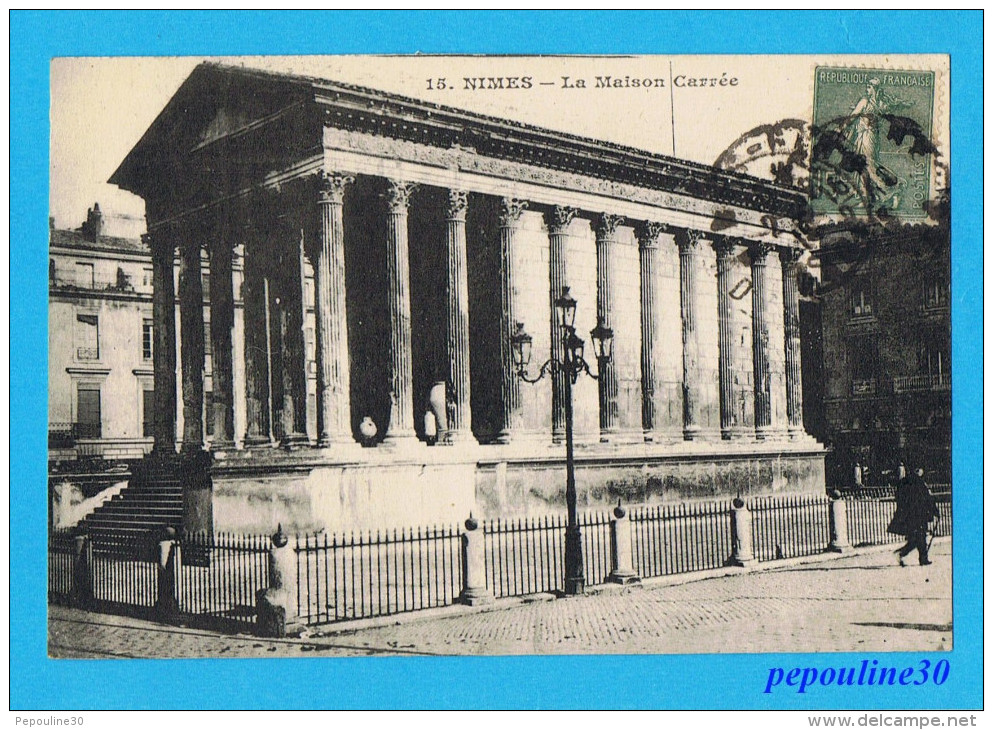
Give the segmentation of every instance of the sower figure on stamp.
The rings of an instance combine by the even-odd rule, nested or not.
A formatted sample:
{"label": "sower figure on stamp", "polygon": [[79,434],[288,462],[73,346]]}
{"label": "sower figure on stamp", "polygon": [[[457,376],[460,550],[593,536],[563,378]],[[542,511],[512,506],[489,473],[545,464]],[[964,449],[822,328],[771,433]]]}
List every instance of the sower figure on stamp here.
{"label": "sower figure on stamp", "polygon": [[920,565],[927,565],[931,562],[928,557],[927,529],[930,522],[939,516],[936,502],[923,479],[924,468],[917,468],[914,472],[900,481],[896,493],[896,511],[888,528],[888,532],[907,536],[907,543],[897,551],[900,565],[904,565],[904,558],[916,549],[918,553]]}

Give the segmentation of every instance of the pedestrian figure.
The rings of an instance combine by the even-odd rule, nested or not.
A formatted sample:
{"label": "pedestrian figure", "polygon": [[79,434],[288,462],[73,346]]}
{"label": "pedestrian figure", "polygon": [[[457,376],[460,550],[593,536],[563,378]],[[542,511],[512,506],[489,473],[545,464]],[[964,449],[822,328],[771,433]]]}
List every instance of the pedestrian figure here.
{"label": "pedestrian figure", "polygon": [[907,543],[897,551],[900,565],[905,565],[904,558],[916,549],[920,565],[927,565],[931,563],[928,557],[927,531],[929,523],[939,516],[936,502],[923,479],[924,468],[917,468],[914,473],[901,480],[896,491],[896,511],[888,529],[890,533],[907,536]]}

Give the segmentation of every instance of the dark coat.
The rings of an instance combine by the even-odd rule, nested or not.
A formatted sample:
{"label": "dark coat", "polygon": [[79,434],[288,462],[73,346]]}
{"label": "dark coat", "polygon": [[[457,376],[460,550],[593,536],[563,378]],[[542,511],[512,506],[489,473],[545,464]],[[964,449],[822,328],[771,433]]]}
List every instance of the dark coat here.
{"label": "dark coat", "polygon": [[922,478],[915,474],[911,474],[901,481],[896,490],[896,512],[887,530],[893,534],[908,535],[916,531],[925,530],[928,524],[939,515],[936,501],[929,491]]}

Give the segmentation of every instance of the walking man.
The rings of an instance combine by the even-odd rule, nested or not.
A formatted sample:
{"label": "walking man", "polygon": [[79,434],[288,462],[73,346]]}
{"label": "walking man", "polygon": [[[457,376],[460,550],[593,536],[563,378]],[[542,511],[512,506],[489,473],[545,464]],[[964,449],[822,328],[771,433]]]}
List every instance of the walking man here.
{"label": "walking man", "polygon": [[898,550],[900,566],[905,565],[904,558],[916,549],[920,565],[927,565],[931,562],[928,557],[927,529],[930,522],[939,516],[936,502],[923,479],[924,468],[918,467],[914,472],[900,481],[896,493],[896,511],[888,529],[891,533],[904,535],[908,538],[906,544]]}

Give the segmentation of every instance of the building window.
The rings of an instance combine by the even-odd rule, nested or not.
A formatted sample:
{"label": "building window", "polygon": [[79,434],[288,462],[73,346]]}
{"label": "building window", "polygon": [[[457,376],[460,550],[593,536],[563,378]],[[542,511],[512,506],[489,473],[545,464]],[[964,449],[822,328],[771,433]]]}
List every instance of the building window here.
{"label": "building window", "polygon": [[852,382],[852,394],[857,395],[870,395],[875,394],[879,360],[878,344],[874,336],[853,337],[848,342],[849,359]]}
{"label": "building window", "polygon": [[77,403],[75,433],[78,438],[101,438],[102,434],[101,419],[101,394],[99,385],[85,384],[77,384]]}
{"label": "building window", "polygon": [[94,314],[77,314],[75,331],[77,360],[98,360],[100,355],[99,346],[99,331],[98,316]]}
{"label": "building window", "polygon": [[50,258],[49,267],[49,279],[50,283],[54,283],[57,278],[57,274],[56,263],[54,258]]}
{"label": "building window", "polygon": [[948,306],[948,288],[946,284],[942,279],[925,281],[923,287],[922,305],[925,309],[942,308]]}
{"label": "building window", "polygon": [[91,289],[95,288],[95,271],[93,263],[76,262],[76,282],[79,287]]}
{"label": "building window", "polygon": [[143,360],[151,360],[153,357],[153,321],[150,319],[144,319],[142,325],[142,356]]}
{"label": "building window", "polygon": [[154,416],[155,410],[154,393],[154,389],[146,389],[142,391],[142,435],[147,438],[154,436]]}
{"label": "building window", "polygon": [[851,313],[852,317],[869,317],[873,315],[873,303],[870,288],[867,282],[856,282],[852,284],[851,299]]}
{"label": "building window", "polygon": [[943,343],[932,340],[922,345],[918,354],[918,370],[919,374],[937,378],[948,374],[950,370],[950,363],[947,348]]}
{"label": "building window", "polygon": [[143,268],[142,281],[143,287],[153,287],[153,269],[149,268]]}

